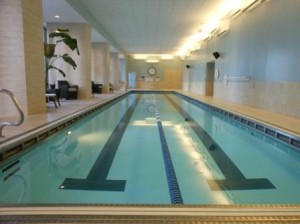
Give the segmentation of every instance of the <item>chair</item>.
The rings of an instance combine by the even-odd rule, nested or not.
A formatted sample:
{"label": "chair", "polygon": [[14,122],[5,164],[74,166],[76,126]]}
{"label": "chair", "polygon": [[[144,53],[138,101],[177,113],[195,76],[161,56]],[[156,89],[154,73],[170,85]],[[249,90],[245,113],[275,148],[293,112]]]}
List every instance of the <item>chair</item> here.
{"label": "chair", "polygon": [[64,80],[60,80],[56,82],[58,83],[58,89],[60,89],[60,98],[64,98],[68,100],[69,99],[77,99],[78,89],[78,85],[70,85],[68,81]]}
{"label": "chair", "polygon": [[102,93],[102,89],[103,85],[101,84],[95,84],[93,80],[92,82],[92,94],[97,93],[101,94]]}

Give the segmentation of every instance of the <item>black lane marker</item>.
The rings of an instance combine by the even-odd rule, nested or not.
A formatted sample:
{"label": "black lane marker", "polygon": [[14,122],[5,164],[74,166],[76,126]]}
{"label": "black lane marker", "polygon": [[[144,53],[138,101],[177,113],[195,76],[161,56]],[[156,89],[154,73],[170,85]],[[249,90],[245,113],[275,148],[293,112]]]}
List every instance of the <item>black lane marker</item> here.
{"label": "black lane marker", "polygon": [[247,179],[233,162],[222,149],[198,123],[179,105],[175,102],[168,96],[166,97],[169,101],[178,111],[185,119],[185,120],[190,126],[205,146],[207,150],[210,154],[220,169],[224,176],[226,180],[207,180],[209,185],[212,190],[244,190],[267,189],[274,189],[275,187],[269,180],[265,178],[261,178]]}
{"label": "black lane marker", "polygon": [[111,167],[113,161],[124,133],[126,129],[132,115],[141,97],[142,96],[138,95],[135,101],[128,109],[125,114],[120,121],[107,141],[98,157],[88,175],[86,179],[66,178],[64,182],[61,184],[60,189],[88,190],[107,191],[124,191],[125,189],[126,180],[107,180],[107,176]]}

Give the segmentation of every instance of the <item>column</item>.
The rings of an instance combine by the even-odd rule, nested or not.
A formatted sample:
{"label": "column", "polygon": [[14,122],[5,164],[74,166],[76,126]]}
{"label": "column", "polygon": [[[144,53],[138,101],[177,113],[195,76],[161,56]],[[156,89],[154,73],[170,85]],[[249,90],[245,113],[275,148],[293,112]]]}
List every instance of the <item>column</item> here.
{"label": "column", "polygon": [[77,53],[70,50],[64,43],[59,43],[55,52],[61,54],[68,53],[73,59],[77,65],[76,71],[69,65],[62,61],[58,61],[55,65],[63,70],[66,74],[65,78],[53,70],[49,72],[49,76],[55,76],[57,80],[62,80],[66,79],[71,84],[80,86],[79,87],[78,99],[84,99],[91,98],[91,36],[91,28],[88,24],[82,23],[48,23],[47,26],[48,32],[54,32],[57,28],[66,29],[70,29],[68,34],[72,37],[77,39],[78,46],[80,54],[81,55],[77,55]]}
{"label": "column", "polygon": [[114,90],[119,90],[120,88],[120,82],[119,84],[120,78],[120,63],[119,54],[114,52],[112,53],[110,53],[110,81],[113,85]]}
{"label": "column", "polygon": [[[44,67],[43,44],[43,29],[42,6],[42,1],[38,0],[0,0],[0,88],[12,91],[15,95],[20,104],[25,115],[38,113],[42,113],[46,111],[45,94],[45,80]],[[1,94],[0,99],[1,104],[0,113],[0,117],[13,117],[17,115],[15,106],[7,95]]]}
{"label": "column", "polygon": [[110,74],[110,53],[109,44],[107,43],[93,43],[92,46],[92,77],[94,82],[96,83],[103,84],[103,88],[102,93],[107,93],[109,92]]}

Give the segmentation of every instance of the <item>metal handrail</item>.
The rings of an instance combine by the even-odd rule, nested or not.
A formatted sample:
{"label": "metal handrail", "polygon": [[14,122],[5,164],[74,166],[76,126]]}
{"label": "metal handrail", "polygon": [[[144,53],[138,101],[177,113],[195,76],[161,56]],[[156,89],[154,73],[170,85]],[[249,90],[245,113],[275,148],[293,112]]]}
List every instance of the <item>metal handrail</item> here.
{"label": "metal handrail", "polygon": [[4,122],[0,123],[0,137],[5,137],[2,135],[2,131],[5,126],[18,126],[22,124],[24,120],[24,114],[15,96],[11,91],[4,89],[0,89],[0,93],[5,93],[10,96],[14,103],[20,115],[20,117],[19,121],[15,122]]}
{"label": "metal handrail", "polygon": [[229,81],[247,81],[245,82],[249,81],[250,83],[251,88],[253,85],[253,77],[249,76],[229,76],[225,75],[224,78],[224,85],[227,86]]}

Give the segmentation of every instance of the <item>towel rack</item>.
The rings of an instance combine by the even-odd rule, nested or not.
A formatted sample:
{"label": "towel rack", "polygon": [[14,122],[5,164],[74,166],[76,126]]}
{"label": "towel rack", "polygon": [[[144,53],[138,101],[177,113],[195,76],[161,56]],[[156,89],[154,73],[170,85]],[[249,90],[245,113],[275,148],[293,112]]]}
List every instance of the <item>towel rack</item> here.
{"label": "towel rack", "polygon": [[227,86],[229,81],[242,81],[249,82],[251,87],[253,84],[253,78],[250,76],[229,76],[225,75],[224,78],[224,85]]}

